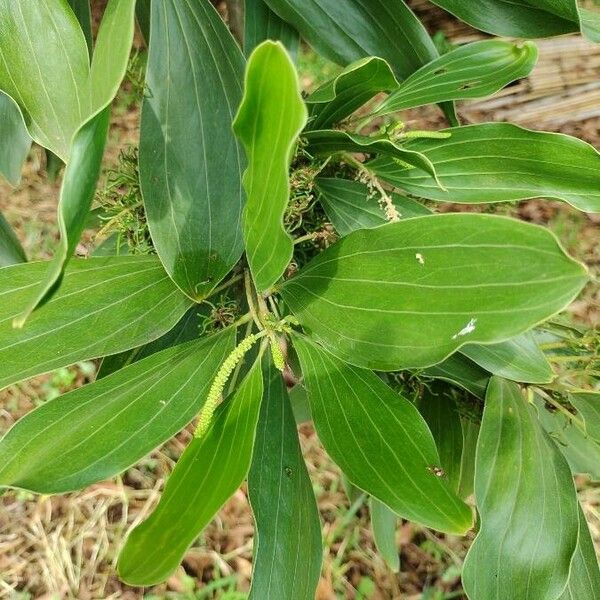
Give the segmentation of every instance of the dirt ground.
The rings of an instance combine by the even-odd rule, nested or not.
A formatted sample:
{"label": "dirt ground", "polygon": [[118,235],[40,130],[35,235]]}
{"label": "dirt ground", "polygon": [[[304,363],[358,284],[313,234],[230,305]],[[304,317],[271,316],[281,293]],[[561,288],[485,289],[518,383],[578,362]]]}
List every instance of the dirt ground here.
{"label": "dirt ground", "polygon": [[[186,430],[116,480],[100,483],[82,492],[60,497],[39,497],[24,493],[8,493],[0,498],[0,599],[132,599],[150,598],[243,600],[248,589],[251,572],[253,522],[243,488],[234,495],[188,553],[183,566],[166,584],[144,591],[123,586],[114,575],[115,559],[129,529],[141,521],[156,502],[172,466],[191,436]],[[401,556],[401,572],[393,574],[375,551],[364,499],[348,500],[337,469],[328,459],[310,425],[301,427],[301,438],[323,521],[324,565],[317,600],[353,599],[376,600],[443,600],[464,597],[458,585],[460,568],[470,540],[438,535],[408,523],[399,523],[397,541]],[[57,238],[54,218],[60,182],[49,183],[44,172],[44,153],[35,147],[26,165],[21,185],[14,190],[0,180],[0,209],[15,228],[31,258],[49,258]],[[549,226],[575,255],[585,261],[596,274],[600,274],[600,218],[580,214],[558,202],[534,201],[509,209],[524,219]],[[77,365],[0,391],[0,434],[7,430],[20,416],[56,395],[92,380],[97,366],[93,362]],[[119,151],[138,140],[138,107],[125,87],[114,110],[105,169],[115,165]],[[591,285],[570,310],[574,318],[600,327],[600,289]],[[580,480],[581,498],[600,550],[600,487]],[[600,148],[600,116],[582,121],[567,121],[552,128],[585,140]],[[417,128],[436,128],[442,121],[436,108],[412,112],[409,117]],[[304,62],[303,81],[307,85],[314,83],[315,72],[330,68],[309,57]],[[479,120],[494,117],[484,112]],[[89,236],[81,249],[84,253]]]}

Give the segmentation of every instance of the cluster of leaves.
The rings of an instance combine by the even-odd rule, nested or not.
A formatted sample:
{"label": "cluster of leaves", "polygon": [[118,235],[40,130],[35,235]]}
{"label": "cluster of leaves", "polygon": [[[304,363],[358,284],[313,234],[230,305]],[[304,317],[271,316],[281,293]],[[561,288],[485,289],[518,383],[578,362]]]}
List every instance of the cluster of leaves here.
{"label": "cluster of leaves", "polygon": [[[0,171],[14,181],[31,138],[66,162],[58,211],[62,239],[51,263],[28,263],[7,223],[0,222],[3,267],[0,272],[0,387],[83,360],[105,356],[97,381],[50,401],[20,420],[0,442],[0,485],[48,494],[75,490],[120,473],[198,417],[196,435],[177,464],[152,515],[132,531],[118,561],[121,578],[135,586],[163,582],[179,564],[190,544],[245,479],[257,527],[251,598],[314,598],[322,555],[318,512],[298,440],[294,404],[305,404],[323,445],[353,485],[370,495],[375,538],[394,565],[390,534],[399,516],[452,535],[478,531],[463,568],[463,583],[470,600],[599,598],[600,576],[588,527],[578,505],[573,473],[599,478],[600,427],[596,337],[552,321],[590,281],[585,266],[570,258],[549,230],[493,214],[433,213],[426,202],[491,203],[546,197],[562,200],[583,211],[600,212],[600,154],[580,140],[498,122],[461,126],[453,102],[491,95],[534,69],[537,46],[492,39],[455,48],[442,55],[403,0],[246,0],[244,53],[208,0],[137,0],[138,21],[149,44],[139,157],[128,155],[105,200],[109,221],[133,217],[133,247],[153,248],[157,254],[105,251],[87,260],[70,259],[90,212],[107,135],[109,108],[126,71],[134,27],[135,0],[110,0],[93,44],[87,0],[23,3],[0,0],[0,128],[12,152],[0,153]],[[571,0],[457,2],[436,2],[480,28],[505,35],[537,37],[581,29],[593,39],[600,19]],[[344,70],[304,99],[293,61],[301,37]],[[397,116],[402,110],[438,103],[452,126],[440,132],[410,130]],[[564,355],[585,366],[582,378],[569,368],[555,372],[547,357],[559,362]]]}

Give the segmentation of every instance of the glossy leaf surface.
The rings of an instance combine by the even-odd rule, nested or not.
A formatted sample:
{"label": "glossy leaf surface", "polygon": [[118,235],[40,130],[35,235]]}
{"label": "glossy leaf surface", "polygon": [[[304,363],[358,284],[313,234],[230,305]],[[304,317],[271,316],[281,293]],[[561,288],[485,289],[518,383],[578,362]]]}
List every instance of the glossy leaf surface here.
{"label": "glossy leaf surface", "polygon": [[0,212],[0,268],[26,262],[27,258],[25,253],[13,229]]}
{"label": "glossy leaf surface", "polygon": [[[32,315],[25,329],[20,330],[12,328],[12,321],[29,297],[31,290],[39,286],[47,270],[47,263],[37,262],[0,269],[0,378],[0,388],[24,379],[84,360],[115,353],[150,342],[171,329],[188,309],[191,303],[171,282],[158,260],[153,257],[120,257],[116,258],[96,258],[72,261],[59,290],[43,308]],[[97,335],[89,336],[92,329],[97,331]]]}
{"label": "glossy leaf surface", "polygon": [[228,330],[215,336],[195,341],[157,353],[108,377],[47,402],[17,422],[0,442],[0,455],[4,457],[0,471],[0,485],[21,488],[45,494],[66,492],[83,488],[95,482],[110,478],[123,471],[181,430],[200,410],[212,381],[226,356],[234,349],[235,330]]}
{"label": "glossy leaf surface", "polygon": [[562,594],[568,579],[570,565],[578,540],[578,507],[574,485],[568,465],[539,424],[534,408],[528,404],[517,384],[493,377],[488,390],[477,450],[475,485],[475,496],[481,520],[481,528],[467,556],[463,570],[463,585],[470,600],[550,600]]}
{"label": "glossy leaf surface", "polygon": [[[358,229],[372,229],[390,223],[385,213],[385,209],[376,194],[371,193],[367,185],[363,183],[339,178],[317,178],[316,183],[320,201],[324,208],[327,215],[339,234],[344,236]],[[407,218],[429,214],[430,210],[416,201],[394,193],[389,193],[395,209],[400,218]]]}
{"label": "glossy leaf surface", "polygon": [[270,9],[264,0],[244,0],[245,16],[244,41],[244,50],[247,57],[261,43],[266,40],[281,41],[293,58],[297,56],[300,44],[300,38],[297,31],[290,25],[284,21]]}
{"label": "glossy leaf surface", "polygon": [[503,217],[469,214],[444,214],[412,218],[375,229],[355,231],[323,252],[281,287],[281,292],[287,304],[311,336],[340,358],[356,365],[379,370],[394,370],[429,366],[441,361],[466,343],[499,342],[523,332],[567,306],[587,281],[587,270],[565,254],[554,236],[546,229]]}
{"label": "glossy leaf surface", "polygon": [[180,563],[187,549],[222,506],[239,487],[247,475],[251,461],[263,390],[261,367],[258,360],[232,398],[219,406],[210,429],[202,438],[194,438],[182,455],[168,480],[159,504],[150,517],[131,532],[119,558],[118,571],[121,578],[131,585],[150,585],[166,580]]}
{"label": "glossy leaf surface", "polygon": [[446,481],[435,474],[440,459],[431,433],[415,406],[394,392],[376,374],[343,363],[306,338],[295,336],[294,345],[300,358],[305,385],[307,389],[314,423],[320,439],[329,454],[353,483],[385,504],[400,516],[439,530],[454,533],[465,533],[472,525],[471,511],[452,491]]}
{"label": "glossy leaf surface", "polygon": [[198,301],[204,299],[237,262],[243,251],[241,224],[243,197],[241,175],[244,167],[243,152],[236,142],[231,126],[242,96],[244,59],[238,46],[213,6],[208,1],[166,0],[152,3],[151,40],[146,83],[148,89],[143,106],[140,147],[140,179],[151,235],[159,255],[168,273],[187,295]]}
{"label": "glossy leaf surface", "polygon": [[487,40],[464,45],[449,52],[427,64],[401,84],[375,111],[375,115],[383,115],[419,106],[447,101],[482,98],[493,94],[513,81],[528,76],[537,61],[537,49],[534,43],[527,42],[521,46],[508,42],[497,40]]}
{"label": "glossy leaf surface", "polygon": [[397,88],[399,84],[387,62],[377,57],[368,57],[351,64],[333,79],[322,86],[307,98],[307,103],[310,107],[309,129],[319,130],[329,128],[340,122],[353,113],[380,92],[392,91]]}
{"label": "glossy leaf surface", "polygon": [[389,159],[379,159],[370,163],[369,167],[385,180],[418,197],[441,201],[464,203],[485,203],[511,201],[542,197],[562,200],[585,212],[600,212],[600,195],[597,184],[600,173],[600,154],[590,145],[578,139],[561,134],[532,131],[507,123],[489,123],[450,129],[451,138],[442,140],[420,139],[406,144],[406,148],[423,154],[430,160],[444,189],[427,173],[413,169],[406,169]]}
{"label": "glossy leaf surface", "polygon": [[12,186],[18,185],[21,179],[21,170],[31,147],[31,140],[18,107],[10,97],[0,92],[0,138],[2,142],[0,146],[0,175],[4,176]]}
{"label": "glossy leaf surface", "polygon": [[460,351],[476,363],[492,374],[523,383],[550,383],[555,376],[551,366],[543,353],[536,344],[534,337],[530,334],[526,333],[501,343],[488,345],[466,345]]}
{"label": "glossy leaf surface", "polygon": [[249,164],[243,180],[247,195],[243,229],[248,262],[258,291],[266,291],[282,276],[293,255],[293,240],[285,230],[283,219],[290,195],[289,168],[296,141],[306,122],[307,116],[294,66],[281,43],[267,41],[258,46],[249,58],[246,75],[244,97],[233,126],[236,134],[244,145]]}
{"label": "glossy leaf surface", "polygon": [[313,600],[320,574],[322,559],[322,547],[319,515],[312,486],[302,454],[291,404],[280,372],[271,367],[265,370],[265,387],[252,462],[248,478],[248,492],[256,526],[252,583],[249,600]]}

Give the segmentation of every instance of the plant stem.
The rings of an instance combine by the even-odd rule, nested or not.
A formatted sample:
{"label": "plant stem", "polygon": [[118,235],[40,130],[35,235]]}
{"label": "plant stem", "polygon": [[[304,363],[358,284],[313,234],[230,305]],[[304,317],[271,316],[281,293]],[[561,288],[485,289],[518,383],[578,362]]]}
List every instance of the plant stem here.
{"label": "plant stem", "polygon": [[264,328],[264,327],[259,317],[254,300],[254,296],[252,283],[250,278],[250,274],[248,270],[246,270],[244,276],[245,289],[246,297],[249,309],[253,319],[258,328],[261,332]]}
{"label": "plant stem", "polygon": [[240,274],[233,277],[226,282],[217,287],[212,291],[208,297],[211,297],[225,290],[239,282],[244,278],[244,274]]}

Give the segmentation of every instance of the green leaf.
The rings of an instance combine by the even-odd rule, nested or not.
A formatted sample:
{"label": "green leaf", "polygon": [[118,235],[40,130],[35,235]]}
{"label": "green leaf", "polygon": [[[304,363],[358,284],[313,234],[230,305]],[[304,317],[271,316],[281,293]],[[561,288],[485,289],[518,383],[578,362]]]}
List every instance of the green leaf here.
{"label": "green leaf", "polygon": [[543,353],[537,345],[532,333],[526,333],[501,343],[488,345],[467,345],[462,348],[461,352],[469,358],[492,374],[523,383],[549,383],[554,379],[555,375],[550,364]]}
{"label": "green leaf", "polygon": [[457,385],[477,397],[483,399],[485,396],[490,377],[490,373],[480,367],[475,363],[459,352],[452,355],[440,363],[428,367],[422,371],[423,375],[448,382]]}
{"label": "green leaf", "polygon": [[0,486],[19,488],[45,494],[62,493],[83,488],[91,484],[117,475],[173,436],[192,420],[202,406],[214,377],[235,343],[235,331],[231,329],[211,337],[193,341],[155,354],[108,377],[47,402],[20,420],[0,442],[0,456],[4,457],[0,467]]}
{"label": "green leaf", "polygon": [[318,155],[331,155],[342,151],[349,152],[381,155],[393,161],[398,159],[429,174],[431,177],[435,178],[435,168],[429,159],[422,154],[414,151],[385,137],[372,137],[350,133],[340,130],[317,130],[305,132],[302,136],[307,145],[307,151]]}
{"label": "green leaf", "polygon": [[63,275],[65,267],[75,250],[86,225],[86,220],[95,193],[107,136],[110,112],[107,108],[89,121],[76,133],[73,143],[70,160],[66,167],[61,190],[58,210],[59,220],[60,241],[52,260],[48,264],[46,275],[40,285],[33,290],[26,305],[14,321],[15,327],[22,327],[35,309],[55,292]]}
{"label": "green leaf", "polygon": [[463,585],[470,600],[553,600],[561,594],[568,580],[570,565],[578,540],[578,511],[576,493],[568,465],[539,424],[534,408],[528,404],[517,384],[494,377],[490,382],[477,449],[475,484],[475,496],[481,520],[481,528],[467,556],[463,570]]}
{"label": "green leaf", "polygon": [[0,267],[5,267],[25,262],[27,261],[26,255],[15,233],[10,225],[0,212]]}
{"label": "green leaf", "polygon": [[297,138],[306,123],[307,115],[294,66],[282,43],[265,41],[256,48],[249,59],[247,66],[244,97],[233,125],[234,131],[244,145],[249,165],[243,179],[247,195],[247,203],[244,212],[244,236],[248,261],[257,289],[262,292],[268,290],[283,274],[292,257],[293,251],[293,240],[284,227],[283,218],[289,199],[290,189],[288,173]]}
{"label": "green leaf", "polygon": [[467,343],[497,343],[519,334],[563,309],[576,296],[588,279],[585,267],[567,256],[552,233],[540,227],[499,216],[455,213],[416,217],[374,229],[355,231],[327,249],[280,287],[285,301],[305,329],[336,356],[358,366],[388,371],[429,366],[440,362]]}
{"label": "green leaf", "polygon": [[474,490],[476,450],[480,428],[480,424],[471,418],[461,418],[463,433],[463,447],[458,494],[460,498],[465,499],[472,495]]}
{"label": "green leaf", "polygon": [[406,144],[406,149],[421,153],[430,160],[444,189],[427,173],[402,167],[390,159],[379,159],[370,163],[369,168],[386,181],[411,194],[433,200],[461,203],[483,203],[512,201],[543,197],[562,200],[585,212],[600,212],[600,195],[597,184],[600,174],[600,155],[592,146],[578,139],[561,134],[532,131],[507,123],[489,123],[449,129],[450,139],[425,139],[413,140]]}
{"label": "green leaf", "polygon": [[159,338],[149,343],[127,351],[109,356],[103,358],[102,362],[97,374],[96,379],[100,379],[109,375],[129,365],[137,362],[160,351],[164,350],[195,339],[200,335],[199,322],[198,316],[200,307],[194,305],[172,329]]}
{"label": "green leaf", "polygon": [[202,438],[194,438],[184,452],[168,480],[160,502],[150,517],[131,532],[119,557],[118,570],[121,579],[131,585],[146,586],[164,581],[177,568],[187,549],[222,506],[239,487],[247,475],[251,461],[263,390],[261,367],[259,359],[232,398],[219,406],[211,428]]}
{"label": "green leaf", "polygon": [[332,458],[354,484],[385,504],[400,516],[432,528],[451,533],[464,533],[472,526],[472,512],[451,490],[446,479],[437,476],[435,472],[440,460],[430,431],[414,405],[394,392],[376,374],[343,363],[304,337],[294,336],[294,345],[300,358],[304,380],[308,393],[314,422],[319,438]]}
{"label": "green leaf", "polygon": [[0,268],[0,388],[27,378],[84,360],[115,353],[150,342],[172,328],[189,308],[191,303],[172,283],[155,257],[114,257],[72,261],[58,292],[41,310],[33,314],[25,330],[14,330],[11,323],[29,297],[30,291],[38,286],[45,275],[47,263],[39,262]]}
{"label": "green leaf", "polygon": [[582,392],[573,393],[569,395],[570,402],[577,410],[584,422],[586,431],[589,436],[600,443],[600,392],[592,392],[580,391]]}
{"label": "green leaf", "polygon": [[450,486],[454,491],[458,491],[460,483],[463,446],[463,432],[461,420],[456,403],[452,396],[444,391],[442,386],[436,386],[432,389],[426,389],[424,396],[418,404],[419,411],[425,420],[434,438],[440,457],[439,467],[441,467]]}
{"label": "green leaf", "polygon": [[369,499],[370,503],[371,527],[374,540],[377,550],[391,570],[395,573],[399,573],[400,569],[400,557],[395,538],[396,529],[398,521],[396,514],[389,509],[386,505],[372,497]]}
{"label": "green leaf", "polygon": [[0,146],[0,175],[4,176],[12,186],[16,186],[20,183],[22,167],[30,150],[32,141],[24,124],[19,108],[10,97],[0,91],[0,138],[2,142]]}
{"label": "green leaf", "polygon": [[433,0],[431,1],[476,28],[495,35],[526,38],[547,37],[578,31],[579,27],[594,41],[594,34],[600,20],[598,13],[580,8],[577,0],[482,0],[476,4],[470,0]]}
{"label": "green leaf", "polygon": [[322,547],[319,514],[309,475],[301,452],[295,421],[285,384],[279,371],[271,367],[265,370],[265,387],[252,462],[248,478],[248,493],[256,524],[252,583],[249,600],[314,600],[322,562]]}
{"label": "green leaf", "polygon": [[281,41],[288,51],[291,57],[295,60],[299,51],[300,43],[300,38],[297,31],[291,26],[277,16],[268,6],[264,0],[245,0],[245,18],[244,41],[244,49],[246,56],[250,56],[253,50],[261,43],[266,40]]}
{"label": "green leaf", "polygon": [[577,547],[572,562],[569,580],[567,587],[558,600],[595,600],[600,597],[600,571],[593,541],[583,512],[580,506],[579,513],[579,535]]}
{"label": "green leaf", "polygon": [[89,83],[89,58],[85,38],[75,15],[64,0],[47,0],[43,2],[15,2],[11,0],[0,0],[0,89],[13,98],[20,107],[32,138],[42,146],[49,149],[65,161],[69,155],[72,137],[83,122],[90,116],[91,106]]}
{"label": "green leaf", "polygon": [[143,105],[140,147],[140,180],[152,239],[166,270],[181,289],[194,300],[202,301],[238,261],[243,251],[241,218],[244,195],[242,188],[243,153],[230,127],[242,97],[244,59],[237,44],[209,1],[167,0],[152,3],[151,38],[146,84],[148,89]]}
{"label": "green leaf", "polygon": [[317,130],[330,128],[344,120],[380,92],[388,92],[397,88],[399,84],[392,71],[390,66],[386,61],[376,57],[367,57],[349,65],[338,75],[311,94],[306,101],[310,108],[309,129]]}
{"label": "green leaf", "polygon": [[92,29],[92,18],[90,4],[90,0],[67,0],[78,20],[84,34],[90,56],[92,55],[93,42]]}
{"label": "green leaf", "polygon": [[586,474],[594,481],[600,481],[600,444],[585,431],[587,425],[580,415],[573,415],[567,410],[561,411],[554,406],[545,403],[543,399],[536,395],[533,399],[538,411],[540,421],[546,431],[555,443],[568,462],[573,474]]}
{"label": "green leaf", "polygon": [[537,47],[531,41],[521,45],[499,40],[486,40],[464,45],[430,62],[408,78],[375,110],[374,114],[380,116],[424,105],[456,100],[475,99],[492,95],[513,81],[528,76],[537,61]]}
{"label": "green leaf", "polygon": [[[319,193],[319,199],[328,217],[340,235],[344,236],[358,229],[371,229],[389,223],[385,210],[385,205],[377,198],[377,194],[370,191],[367,185],[363,183],[339,178],[317,178],[316,187]],[[416,201],[391,192],[389,195],[397,212],[402,219],[430,214],[430,210]]]}
{"label": "green leaf", "polygon": [[138,26],[147,47],[149,45],[151,13],[151,0],[137,0],[136,5],[136,19]]}

